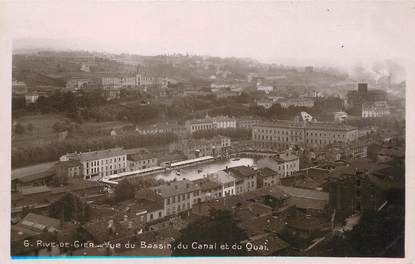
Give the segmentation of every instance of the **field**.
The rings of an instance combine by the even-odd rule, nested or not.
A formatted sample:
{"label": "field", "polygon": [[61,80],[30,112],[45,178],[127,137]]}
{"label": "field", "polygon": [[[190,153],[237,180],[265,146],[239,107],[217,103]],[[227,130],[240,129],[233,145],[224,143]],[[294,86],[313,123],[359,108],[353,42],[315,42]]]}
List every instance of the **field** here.
{"label": "field", "polygon": [[[13,121],[20,123],[25,129],[25,132],[21,134],[18,134],[13,131],[12,134],[12,147],[19,147],[33,145],[38,145],[45,144],[49,142],[58,138],[58,134],[54,131],[53,126],[56,122],[65,120],[65,117],[63,115],[55,114],[48,114],[46,115],[34,115],[26,116],[19,118]],[[27,130],[30,123],[33,127],[32,132]]]}
{"label": "field", "polygon": [[[12,133],[12,147],[15,148],[31,146],[37,146],[49,143],[58,139],[58,133],[53,128],[53,126],[56,122],[69,121],[71,120],[62,115],[56,114],[47,114],[43,115],[34,115],[26,116],[13,120],[25,128],[25,132],[21,134]],[[116,121],[112,122],[86,122],[80,125],[79,129],[83,131],[89,131],[92,133],[83,133],[79,136],[76,130],[73,137],[81,136],[84,137],[90,135],[95,135],[102,131],[102,133],[109,134],[112,129],[118,130],[131,124],[127,122]],[[33,127],[32,131],[28,131],[29,123]]]}

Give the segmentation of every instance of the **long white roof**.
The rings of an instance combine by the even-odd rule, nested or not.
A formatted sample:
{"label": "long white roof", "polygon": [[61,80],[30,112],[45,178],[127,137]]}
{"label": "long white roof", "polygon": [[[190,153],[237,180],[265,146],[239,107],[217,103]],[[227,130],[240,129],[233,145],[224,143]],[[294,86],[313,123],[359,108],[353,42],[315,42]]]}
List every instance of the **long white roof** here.
{"label": "long white roof", "polygon": [[199,162],[201,161],[205,161],[210,160],[215,158],[212,156],[203,156],[203,157],[192,159],[176,162],[171,164],[171,167],[182,166],[182,165],[186,165]]}

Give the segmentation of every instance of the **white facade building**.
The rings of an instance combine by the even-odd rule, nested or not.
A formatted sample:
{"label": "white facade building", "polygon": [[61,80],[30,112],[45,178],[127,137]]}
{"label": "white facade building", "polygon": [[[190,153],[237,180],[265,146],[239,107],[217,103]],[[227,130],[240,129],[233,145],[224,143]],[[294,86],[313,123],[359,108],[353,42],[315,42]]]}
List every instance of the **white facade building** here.
{"label": "white facade building", "polygon": [[127,156],[122,148],[114,148],[105,150],[95,151],[80,153],[71,153],[60,157],[60,161],[77,160],[82,164],[84,179],[88,180],[94,177],[102,177],[111,175],[127,171]]}
{"label": "white facade building", "polygon": [[236,120],[235,118],[231,118],[226,116],[219,116],[213,118],[213,122],[216,128],[218,129],[235,128],[236,128]]}
{"label": "white facade building", "polygon": [[390,110],[388,105],[386,101],[377,101],[379,102],[369,103],[363,103],[362,106],[362,118],[375,118],[390,115]]}
{"label": "white facade building", "polygon": [[236,179],[227,173],[223,171],[219,171],[217,172],[212,174],[208,174],[208,179],[219,184],[221,186],[222,190],[222,197],[230,196],[236,194]]}
{"label": "white facade building", "polygon": [[265,85],[257,85],[257,89],[258,91],[262,91],[266,93],[267,94],[268,94],[273,91],[273,86]]}
{"label": "white facade building", "polygon": [[299,158],[298,156],[293,154],[289,151],[286,151],[272,157],[268,157],[258,160],[257,164],[258,168],[269,168],[277,172],[278,175],[282,178],[289,177],[287,176],[292,176],[295,172],[299,171]]}

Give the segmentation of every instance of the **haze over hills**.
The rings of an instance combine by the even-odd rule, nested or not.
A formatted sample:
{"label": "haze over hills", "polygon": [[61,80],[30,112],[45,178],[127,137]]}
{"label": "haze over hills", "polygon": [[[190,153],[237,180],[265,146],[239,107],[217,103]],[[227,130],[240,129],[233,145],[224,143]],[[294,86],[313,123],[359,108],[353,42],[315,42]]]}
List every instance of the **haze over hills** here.
{"label": "haze over hills", "polygon": [[[390,78],[392,83],[400,83],[405,80],[405,71],[403,66],[396,61],[388,60],[378,60],[363,58],[351,65],[344,65],[341,61],[326,58],[292,57],[279,56],[274,58],[230,58],[244,63],[260,65],[271,65],[274,67],[300,69],[307,66],[313,66],[321,71],[336,74],[348,74],[351,79],[358,81],[364,81],[377,83],[380,80]],[[97,50],[97,46],[85,40],[67,39],[68,40],[48,38],[18,38],[13,40],[13,54],[35,53],[41,51],[75,51],[71,56],[83,51],[94,56],[103,57],[115,60],[124,63],[136,65],[144,65],[146,59],[157,57],[177,55],[181,53],[167,53],[161,52],[158,54],[133,53],[125,52],[120,53],[112,52],[107,52],[104,50]],[[199,57],[204,58],[208,57],[213,58],[215,54],[206,55],[204,54],[190,54],[192,58]],[[186,57],[187,53],[182,54],[182,59]],[[224,58],[214,57],[218,59]]]}

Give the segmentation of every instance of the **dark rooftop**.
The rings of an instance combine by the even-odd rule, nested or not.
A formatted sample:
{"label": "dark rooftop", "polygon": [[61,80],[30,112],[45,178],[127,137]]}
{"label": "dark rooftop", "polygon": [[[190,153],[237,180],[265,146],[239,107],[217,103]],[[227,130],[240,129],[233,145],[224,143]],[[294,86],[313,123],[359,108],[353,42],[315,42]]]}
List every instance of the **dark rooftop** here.
{"label": "dark rooftop", "polygon": [[227,172],[231,172],[234,176],[242,178],[249,177],[256,174],[256,172],[253,168],[246,166],[235,166],[237,167],[232,167],[225,170]]}
{"label": "dark rooftop", "polygon": [[209,190],[221,188],[221,186],[220,184],[210,180],[206,178],[203,178],[192,181],[196,184],[196,186],[200,187],[202,191],[207,191]]}
{"label": "dark rooftop", "polygon": [[272,176],[277,174],[277,172],[267,167],[262,168],[258,169],[259,176],[266,177]]}

